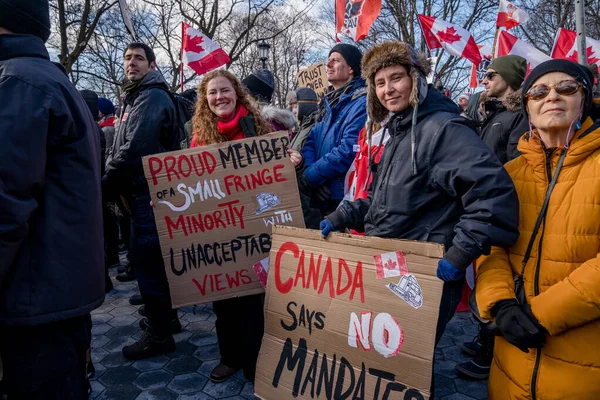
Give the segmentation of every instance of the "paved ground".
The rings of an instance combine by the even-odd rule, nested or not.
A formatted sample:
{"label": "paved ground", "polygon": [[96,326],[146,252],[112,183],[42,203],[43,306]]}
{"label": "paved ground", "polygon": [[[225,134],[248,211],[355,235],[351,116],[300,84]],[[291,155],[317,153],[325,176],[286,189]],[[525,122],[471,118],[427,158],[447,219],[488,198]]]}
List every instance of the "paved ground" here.
{"label": "paved ground", "polygon": [[[179,315],[184,331],[176,336],[177,348],[176,352],[137,362],[128,361],[121,355],[122,346],[132,343],[142,335],[137,323],[141,317],[137,312],[137,307],[131,306],[128,301],[129,297],[136,293],[136,283],[120,283],[113,279],[116,288],[108,294],[104,305],[92,313],[93,327],[92,356],[97,373],[92,383],[93,391],[91,398],[101,400],[209,400],[216,399],[249,400],[255,399],[253,383],[246,380],[241,372],[220,385],[209,381],[208,377],[213,367],[218,364],[219,353],[214,326],[215,317],[209,304],[196,307],[195,315],[191,306],[179,310]],[[464,341],[471,340],[476,333],[476,326],[468,313],[460,313],[452,320],[436,351],[435,382],[436,400],[458,400],[487,399],[487,382],[465,380],[457,378],[454,367],[456,363],[467,360],[461,353],[458,345]],[[113,269],[111,277],[117,273]]]}

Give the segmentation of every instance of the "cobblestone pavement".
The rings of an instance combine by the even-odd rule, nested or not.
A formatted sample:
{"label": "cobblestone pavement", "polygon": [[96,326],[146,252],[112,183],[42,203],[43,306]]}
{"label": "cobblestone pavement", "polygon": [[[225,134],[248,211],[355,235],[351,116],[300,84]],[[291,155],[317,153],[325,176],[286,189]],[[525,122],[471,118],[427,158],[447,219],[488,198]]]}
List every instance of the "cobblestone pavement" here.
{"label": "cobblestone pavement", "polygon": [[[141,333],[137,323],[141,317],[137,311],[138,307],[131,306],[128,300],[137,290],[136,282],[121,283],[113,279],[115,287],[106,297],[104,304],[92,313],[93,326],[92,357],[97,372],[92,382],[93,392],[90,399],[107,400],[210,400],[214,399],[255,400],[253,383],[246,380],[241,371],[222,384],[214,384],[208,378],[211,371],[219,362],[219,353],[214,325],[215,316],[210,305],[198,305],[194,315],[192,306],[179,309],[179,317],[184,330],[175,336],[177,350],[171,354],[157,356],[147,360],[132,362],[125,359],[121,352],[122,347],[140,339]],[[468,313],[460,313],[448,324],[446,333],[436,350],[435,381],[435,400],[460,400],[487,399],[487,382],[458,379],[454,368],[456,363],[468,360],[460,351],[459,345],[464,341],[471,341],[478,328]],[[114,277],[116,273],[115,268],[110,275]]]}

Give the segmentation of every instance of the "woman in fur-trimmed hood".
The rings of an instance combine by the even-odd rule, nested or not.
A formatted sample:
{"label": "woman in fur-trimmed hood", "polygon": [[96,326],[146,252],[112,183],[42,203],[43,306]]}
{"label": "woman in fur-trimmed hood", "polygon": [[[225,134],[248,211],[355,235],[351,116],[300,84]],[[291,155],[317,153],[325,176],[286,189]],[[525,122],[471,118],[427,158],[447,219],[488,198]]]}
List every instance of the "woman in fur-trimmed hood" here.
{"label": "woman in fur-trimmed hood", "polygon": [[390,120],[384,125],[390,136],[379,164],[367,198],[352,202],[344,201],[340,208],[320,223],[324,237],[333,229],[351,228],[370,236],[436,242],[445,246],[446,252],[438,267],[438,276],[445,281],[436,335],[439,340],[461,297],[464,271],[478,255],[489,252],[491,245],[510,245],[517,239],[518,201],[512,182],[500,162],[480,139],[467,120],[459,115],[459,109],[452,101],[427,85],[426,76],[432,69],[424,54],[419,54],[404,42],[386,42],[375,46],[364,55],[362,69],[368,90],[368,114],[374,123],[383,122],[390,113]]}

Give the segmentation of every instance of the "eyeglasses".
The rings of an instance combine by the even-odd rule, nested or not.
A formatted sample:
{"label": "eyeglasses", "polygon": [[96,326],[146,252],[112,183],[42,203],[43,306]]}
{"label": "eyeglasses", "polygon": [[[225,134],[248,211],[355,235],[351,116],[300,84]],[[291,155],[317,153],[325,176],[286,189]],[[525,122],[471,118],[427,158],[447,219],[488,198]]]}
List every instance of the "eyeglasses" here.
{"label": "eyeglasses", "polygon": [[487,79],[489,81],[493,80],[494,76],[495,76],[499,73],[498,72],[492,71],[485,73],[484,79]]}
{"label": "eyeglasses", "polygon": [[533,87],[528,90],[525,96],[529,99],[534,100],[539,100],[543,99],[548,96],[548,95],[554,87],[556,92],[560,95],[566,96],[573,95],[583,87],[583,85],[577,81],[573,80],[564,80],[555,85],[547,85],[543,84],[537,85]]}

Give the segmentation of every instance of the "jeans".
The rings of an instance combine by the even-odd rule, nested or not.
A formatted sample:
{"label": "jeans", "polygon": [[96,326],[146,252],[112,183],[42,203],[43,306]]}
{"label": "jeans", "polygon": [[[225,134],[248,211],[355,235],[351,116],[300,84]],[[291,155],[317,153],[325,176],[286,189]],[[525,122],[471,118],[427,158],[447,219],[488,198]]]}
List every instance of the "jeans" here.
{"label": "jeans", "polygon": [[131,211],[131,242],[132,264],[145,305],[148,321],[155,335],[163,337],[170,335],[169,325],[173,315],[170,292],[158,235],[155,223],[153,210],[150,204],[151,198],[149,194],[138,194],[133,196],[129,203]]}
{"label": "jeans", "polygon": [[82,400],[88,398],[88,386],[86,370],[86,355],[91,338],[91,318],[88,314],[73,319],[32,327],[1,327],[0,332],[0,354],[2,358],[4,375],[3,380],[3,390],[9,400]]}

